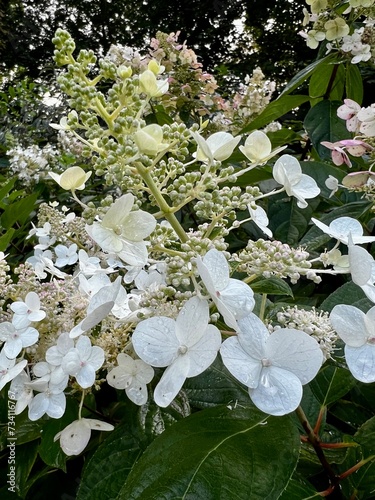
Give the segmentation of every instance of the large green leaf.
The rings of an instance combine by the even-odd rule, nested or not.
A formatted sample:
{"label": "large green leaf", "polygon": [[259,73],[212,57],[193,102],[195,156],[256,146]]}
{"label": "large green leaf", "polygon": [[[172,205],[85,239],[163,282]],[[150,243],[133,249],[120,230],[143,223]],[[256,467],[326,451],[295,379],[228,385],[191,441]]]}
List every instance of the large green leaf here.
{"label": "large green leaf", "polygon": [[301,95],[294,95],[292,96],[286,95],[281,98],[280,97],[274,101],[269,104],[264,111],[240,132],[241,134],[255,130],[263,127],[271,122],[276,120],[285,114],[303,104],[309,100],[309,96]]}
{"label": "large green leaf", "polygon": [[325,63],[320,65],[318,72],[312,74],[309,84],[309,94],[312,99],[320,99],[324,98],[332,100],[342,100],[345,83],[345,70],[343,64],[333,64],[329,61],[325,61]]}
{"label": "large green leaf", "polygon": [[361,104],[363,99],[363,86],[362,77],[357,65],[352,63],[348,62],[346,72],[346,97],[355,101],[359,104]]}
{"label": "large green leaf", "polygon": [[35,192],[13,203],[6,208],[1,216],[1,225],[7,229],[11,227],[15,222],[19,222],[20,224],[24,224],[35,207],[36,200],[38,199],[38,194],[39,193]]}
{"label": "large green leaf", "polygon": [[122,500],[170,499],[239,500],[254,500],[277,499],[285,488],[296,466],[298,459],[300,444],[299,433],[290,416],[278,417],[269,417],[253,407],[229,409],[225,407],[217,407],[203,410],[179,422],[168,429],[151,444],[136,464],[129,475],[117,499]]}
{"label": "large green leaf", "polygon": [[338,56],[332,53],[327,56],[321,59],[315,61],[302,70],[294,76],[286,86],[280,95],[281,97],[290,93],[297,88],[315,72],[319,73],[320,67],[330,62],[334,62]]}
{"label": "large green leaf", "polygon": [[320,143],[323,141],[334,142],[344,139],[349,138],[350,135],[346,128],[344,121],[337,117],[337,108],[342,105],[342,101],[335,101],[323,100],[310,109],[305,118],[304,122],[304,126],[312,143],[321,159],[330,159],[331,155],[331,151]]}
{"label": "large green leaf", "polygon": [[374,304],[367,299],[366,299],[364,293],[360,287],[351,281],[346,283],[337,289],[328,297],[322,303],[320,307],[324,310],[330,312],[333,308],[335,306],[339,304],[345,304],[354,305],[362,310],[366,313]]}
{"label": "large green leaf", "polygon": [[325,364],[313,381],[309,384],[312,391],[323,407],[329,405],[338,400],[350,391],[350,390],[357,382],[353,377],[349,371],[343,368],[327,364]]}
{"label": "large green leaf", "polygon": [[292,478],[288,484],[286,489],[278,500],[306,500],[314,498],[321,498],[320,494],[316,492],[312,485],[304,481],[297,479]]}
{"label": "large green leaf", "polygon": [[293,293],[289,285],[285,281],[280,278],[275,277],[271,277],[266,279],[265,278],[261,278],[251,283],[252,290],[256,293],[274,295],[288,295],[293,297]]}

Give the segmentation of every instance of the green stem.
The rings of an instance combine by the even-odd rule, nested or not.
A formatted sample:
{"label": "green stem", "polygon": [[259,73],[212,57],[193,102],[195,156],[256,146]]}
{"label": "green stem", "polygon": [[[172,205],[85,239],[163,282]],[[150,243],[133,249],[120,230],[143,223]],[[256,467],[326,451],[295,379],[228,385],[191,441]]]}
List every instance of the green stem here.
{"label": "green stem", "polygon": [[263,321],[265,313],[266,304],[267,298],[267,294],[263,292],[262,297],[260,309],[259,318]]}

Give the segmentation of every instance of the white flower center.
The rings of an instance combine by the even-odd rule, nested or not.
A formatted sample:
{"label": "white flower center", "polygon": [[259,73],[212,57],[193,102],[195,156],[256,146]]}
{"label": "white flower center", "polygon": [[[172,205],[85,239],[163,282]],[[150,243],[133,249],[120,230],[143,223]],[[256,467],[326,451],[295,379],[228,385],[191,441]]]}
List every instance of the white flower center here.
{"label": "white flower center", "polygon": [[268,367],[272,365],[271,360],[267,358],[262,358],[261,362],[263,367]]}
{"label": "white flower center", "polygon": [[184,345],[181,345],[178,349],[178,354],[182,354],[182,355],[186,353],[188,351],[188,347]]}

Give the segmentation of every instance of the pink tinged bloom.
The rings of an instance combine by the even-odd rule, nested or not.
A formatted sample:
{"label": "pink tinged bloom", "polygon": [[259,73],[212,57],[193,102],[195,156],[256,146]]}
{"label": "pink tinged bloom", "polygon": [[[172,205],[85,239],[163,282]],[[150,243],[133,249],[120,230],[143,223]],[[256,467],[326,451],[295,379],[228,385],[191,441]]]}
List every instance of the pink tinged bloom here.
{"label": "pink tinged bloom", "polygon": [[69,456],[78,455],[85,449],[90,439],[92,430],[105,431],[110,431],[114,429],[113,425],[94,419],[84,419],[82,418],[71,423],[54,437],[54,441],[60,440],[60,445],[65,454]]}
{"label": "pink tinged bloom", "polygon": [[294,411],[300,403],[302,396],[302,385],[307,384],[316,376],[323,362],[323,354],[316,340],[304,332],[293,329],[280,329],[271,334],[259,318],[252,313],[238,321],[239,329],[237,337],[231,337],[224,341],[220,350],[224,364],[234,377],[248,387],[250,397],[255,405],[262,411],[271,415],[280,416]]}
{"label": "pink tinged bloom", "polygon": [[336,305],[333,309],[330,315],[330,319],[333,326],[339,336],[345,343],[345,356],[348,367],[353,376],[358,380],[365,383],[370,383],[375,382],[375,307],[371,308],[366,314],[354,306],[348,305]]}
{"label": "pink tinged bloom", "polygon": [[155,388],[154,399],[158,406],[165,407],[169,405],[177,395],[187,378],[197,376],[209,367],[215,359],[221,343],[221,335],[219,330],[213,325],[208,324],[209,316],[209,309],[208,302],[197,297],[193,297],[187,301],[181,310],[176,320],[166,317],[153,317],[140,322],[133,333],[132,340],[133,346],[138,356],[148,364],[157,367],[167,367],[160,381]]}
{"label": "pink tinged bloom", "polygon": [[375,136],[375,107],[369,106],[371,107],[363,108],[357,115],[357,119],[361,122],[359,130],[363,134],[368,137],[372,137]]}
{"label": "pink tinged bloom", "polygon": [[342,119],[346,120],[346,125],[347,129],[351,132],[355,132],[359,131],[359,127],[360,123],[357,117],[358,112],[361,110],[361,106],[353,100],[349,99],[344,99],[344,105],[340,106],[337,110],[337,116]]}
{"label": "pink tinged bloom", "polygon": [[297,205],[301,208],[306,208],[308,205],[305,199],[314,198],[320,194],[320,190],[314,179],[307,175],[302,173],[301,165],[297,159],[290,155],[285,154],[281,156],[276,162],[273,168],[273,176],[276,181],[284,187],[288,196],[294,196],[297,200]]}
{"label": "pink tinged bloom", "polygon": [[350,188],[360,188],[365,186],[368,184],[375,183],[375,173],[368,171],[362,171],[358,172],[353,172],[344,177],[342,181],[343,186]]}
{"label": "pink tinged bloom", "polygon": [[349,166],[349,167],[353,166],[347,154],[343,148],[342,147],[341,141],[336,142],[334,143],[327,141],[322,141],[321,144],[331,150],[333,150],[331,154],[333,163],[338,166],[345,164]]}
{"label": "pink tinged bloom", "polygon": [[375,241],[375,237],[371,236],[363,236],[363,227],[359,221],[350,217],[340,217],[331,222],[328,226],[315,218],[311,218],[311,221],[320,229],[325,233],[334,238],[347,245],[350,233],[354,244],[360,244],[369,243]]}
{"label": "pink tinged bloom", "polygon": [[8,322],[0,323],[0,340],[4,341],[3,351],[8,358],[13,359],[19,355],[23,348],[28,347],[34,344],[38,341],[39,336],[39,332],[35,328],[29,327],[18,330],[12,323]]}
{"label": "pink tinged bloom", "polygon": [[35,322],[40,321],[44,319],[46,315],[45,311],[40,309],[40,300],[38,294],[34,292],[29,292],[26,296],[24,302],[20,301],[13,302],[10,307],[15,314],[12,320],[13,325],[18,329],[25,328],[29,326],[31,322]]}
{"label": "pink tinged bloom", "polygon": [[69,351],[64,357],[61,365],[64,372],[75,377],[79,385],[84,389],[91,387],[95,381],[96,371],[104,364],[104,353],[103,349],[97,346],[92,346],[90,339],[86,336],[81,336],[78,340],[76,346]]}
{"label": "pink tinged bloom", "polygon": [[6,355],[3,349],[0,353],[0,390],[2,390],[5,385],[19,375],[23,371],[27,364],[27,360],[23,360],[16,364],[16,359],[9,359]]}
{"label": "pink tinged bloom", "polygon": [[223,317],[226,324],[230,327],[236,330],[237,326],[236,320],[245,316],[253,310],[255,303],[253,291],[247,284],[239,280],[230,278],[229,275],[229,265],[223,253],[215,249],[210,249],[203,258],[197,256],[196,263],[198,271],[207,290],[214,302],[218,310]]}
{"label": "pink tinged bloom", "polygon": [[148,398],[147,387],[147,383],[151,382],[154,375],[154,371],[152,367],[140,359],[134,359],[124,353],[120,353],[117,357],[118,366],[112,369],[107,375],[107,381],[109,385],[117,389],[123,389],[131,401],[138,405],[142,405],[146,403]]}

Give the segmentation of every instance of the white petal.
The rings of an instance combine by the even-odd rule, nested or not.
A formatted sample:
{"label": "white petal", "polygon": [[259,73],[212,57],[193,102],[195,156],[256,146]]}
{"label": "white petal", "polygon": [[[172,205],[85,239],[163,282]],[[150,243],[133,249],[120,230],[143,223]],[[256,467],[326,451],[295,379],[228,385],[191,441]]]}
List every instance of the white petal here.
{"label": "white petal", "polygon": [[243,153],[249,160],[253,162],[257,162],[267,158],[270,154],[272,149],[271,141],[265,133],[261,131],[253,131],[247,138],[244,146],[240,146],[240,149]]}
{"label": "white petal", "polygon": [[154,392],[154,399],[157,405],[161,407],[165,407],[169,405],[177,395],[185,382],[189,368],[189,357],[181,355],[165,370],[160,381],[157,385]]}
{"label": "white petal", "polygon": [[28,328],[19,332],[22,340],[22,346],[24,347],[28,347],[36,343],[39,337],[39,333],[35,328],[29,327]]}
{"label": "white petal", "polygon": [[83,389],[89,388],[90,387],[94,384],[95,380],[95,371],[93,367],[89,364],[87,364],[82,367],[81,368],[75,376],[78,383]]}
{"label": "white petal", "polygon": [[131,373],[124,371],[123,367],[117,366],[108,373],[106,378],[109,385],[119,390],[128,388],[133,378]]}
{"label": "white petal", "polygon": [[7,340],[12,334],[16,332],[16,328],[15,327],[12,323],[8,322],[4,322],[0,323],[0,340],[3,341],[7,341]]}
{"label": "white petal", "polygon": [[359,347],[365,344],[367,340],[368,334],[366,327],[365,315],[362,311],[355,307],[350,305],[336,305],[333,309],[330,315],[330,320],[333,327],[341,339],[348,345],[354,347]]}
{"label": "white petal", "polygon": [[34,311],[38,311],[40,308],[40,300],[38,294],[34,292],[29,292],[26,296],[25,300],[25,304],[27,305],[29,310]]}
{"label": "white petal", "polygon": [[28,315],[26,314],[20,314],[16,313],[13,315],[12,322],[13,326],[18,330],[21,330],[27,328],[31,323],[31,322]]}
{"label": "white petal", "polygon": [[35,421],[42,417],[46,412],[48,408],[49,404],[49,400],[45,394],[46,393],[41,393],[36,395],[29,405],[29,407],[28,416],[30,420]]}
{"label": "white petal", "polygon": [[181,344],[189,347],[195,344],[203,335],[207,327],[209,318],[209,307],[207,301],[195,296],[187,301],[179,313],[176,322],[176,328],[175,330],[177,338]]}
{"label": "white petal", "polygon": [[102,220],[103,227],[114,229],[122,226],[125,220],[130,212],[132,207],[134,203],[134,197],[132,194],[128,193],[117,199],[109,209],[104,216]]}
{"label": "white petal", "polygon": [[85,419],[86,423],[88,423],[90,427],[92,430],[105,431],[112,431],[114,428],[114,426],[106,422],[101,421],[94,419]]}
{"label": "white petal", "polygon": [[138,359],[134,360],[134,361],[136,368],[136,374],[135,379],[145,384],[150,383],[154,376],[154,371],[152,367],[144,362],[143,360]]}
{"label": "white petal", "polygon": [[78,352],[81,360],[88,360],[90,356],[91,352],[92,346],[90,339],[86,336],[81,336],[78,340],[76,344],[76,349]]}
{"label": "white petal", "polygon": [[9,339],[5,344],[3,348],[5,355],[10,359],[15,359],[22,350],[23,346],[21,338],[17,338]]}
{"label": "white petal", "polygon": [[221,345],[221,334],[217,327],[209,324],[204,334],[198,342],[188,350],[187,354],[189,358],[189,364],[190,362],[189,371],[186,377],[193,377],[198,375],[208,368],[215,360],[219,349]]}
{"label": "white petal", "polygon": [[263,368],[259,385],[254,389],[249,389],[250,396],[255,405],[262,411],[271,415],[280,416],[287,414],[295,410],[300,403],[302,396],[302,386],[298,377],[292,373],[273,366],[268,368]]}
{"label": "white petal", "polygon": [[117,253],[118,257],[124,262],[132,266],[143,267],[147,263],[148,255],[147,248],[145,242],[143,241],[136,242],[124,239],[122,239],[122,250]]}
{"label": "white petal", "polygon": [[91,430],[89,424],[83,419],[73,422],[69,425],[61,432],[55,436],[55,440],[60,438],[60,445],[65,454],[69,456],[81,454],[80,453],[84,450],[88,443],[91,435]]}
{"label": "white petal", "polygon": [[74,348],[66,354],[63,359],[62,362],[61,366],[64,372],[67,374],[75,376],[81,368],[81,360],[78,352],[76,348]]}
{"label": "white petal", "polygon": [[352,279],[355,284],[359,286],[363,286],[370,280],[372,272],[372,268],[374,263],[374,259],[364,248],[351,244],[349,234],[348,248],[348,252],[350,268]]}
{"label": "white petal", "polygon": [[86,230],[93,240],[106,252],[112,252],[117,253],[121,251],[123,246],[122,241],[118,235],[111,229],[104,227],[100,222],[95,222],[90,226],[86,225]]}
{"label": "white petal", "polygon": [[276,181],[280,184],[284,185],[288,182],[290,185],[294,185],[298,183],[301,179],[302,173],[301,167],[299,161],[294,157],[290,155],[285,154],[280,157],[276,162],[273,168],[273,176]]}
{"label": "white petal", "polygon": [[260,360],[252,358],[242,347],[236,337],[230,337],[224,341],[220,349],[220,353],[224,364],[231,374],[241,382],[247,386],[253,388],[257,387],[262,367]]}
{"label": "white petal", "polygon": [[132,336],[132,343],[136,353],[144,361],[149,364],[156,367],[165,367],[172,363],[177,356],[177,353],[180,343],[177,338],[175,330],[176,326],[175,321],[170,318],[164,317],[154,317],[142,321],[138,324]]}
{"label": "white petal", "polygon": [[155,228],[156,224],[156,220],[153,215],[141,210],[139,210],[130,213],[125,219],[124,224],[122,235],[127,239],[136,242],[141,241],[150,235],[150,234]]}
{"label": "white petal", "polygon": [[254,314],[252,313],[242,319],[237,321],[239,329],[238,334],[238,340],[244,350],[253,358],[260,360],[265,357],[266,343],[270,335],[267,329],[261,320]]}
{"label": "white petal", "polygon": [[317,374],[323,362],[323,353],[318,343],[315,339],[304,332],[292,329],[279,329],[270,335],[266,345],[266,357],[271,360],[272,365],[289,371],[295,374],[300,380],[303,385],[311,381]]}
{"label": "white petal", "polygon": [[341,217],[332,221],[329,226],[329,230],[331,234],[342,235],[347,237],[350,233],[354,236],[363,236],[363,229],[361,223],[357,220],[350,217]]}
{"label": "white petal", "polygon": [[230,278],[227,286],[219,292],[220,294],[219,298],[232,313],[236,319],[241,319],[251,313],[255,305],[254,294],[251,288],[245,283],[239,280]]}
{"label": "white petal", "polygon": [[[7,372],[0,378],[0,390],[9,382],[12,380],[23,371],[27,364],[27,360],[24,360],[20,362],[9,368]],[[15,361],[13,360],[9,360],[13,363]],[[2,350],[1,353],[3,352]]]}
{"label": "white petal", "polygon": [[105,357],[104,351],[101,347],[97,346],[93,346],[91,350],[91,352],[88,361],[95,371],[102,367]]}
{"label": "white petal", "polygon": [[[207,270],[209,274],[214,285],[215,291],[224,289],[228,285],[229,281],[229,268],[228,263],[223,253],[215,249],[212,249],[207,252],[203,258],[203,263]],[[202,275],[200,276],[204,279]]]}
{"label": "white petal", "polygon": [[129,399],[134,403],[140,406],[146,404],[148,397],[148,393],[146,384],[143,384],[139,382],[135,381],[134,381],[132,385],[125,389],[125,391]]}
{"label": "white petal", "polygon": [[63,392],[59,394],[54,394],[49,397],[49,405],[46,414],[52,418],[58,419],[62,417],[65,412],[66,404],[66,398],[64,393]]}
{"label": "white petal", "polygon": [[348,345],[345,346],[345,356],[348,367],[353,376],[358,380],[365,383],[370,383],[375,382],[375,345],[370,344],[366,344],[360,347],[352,347]]}

